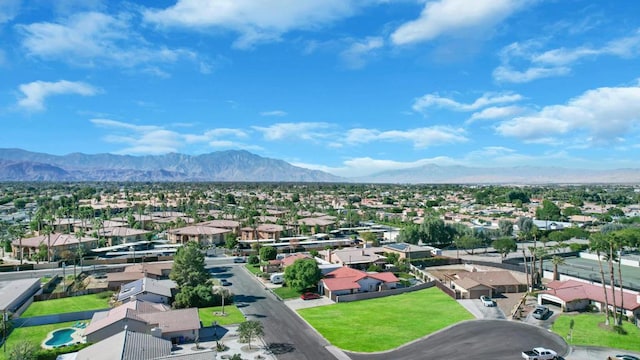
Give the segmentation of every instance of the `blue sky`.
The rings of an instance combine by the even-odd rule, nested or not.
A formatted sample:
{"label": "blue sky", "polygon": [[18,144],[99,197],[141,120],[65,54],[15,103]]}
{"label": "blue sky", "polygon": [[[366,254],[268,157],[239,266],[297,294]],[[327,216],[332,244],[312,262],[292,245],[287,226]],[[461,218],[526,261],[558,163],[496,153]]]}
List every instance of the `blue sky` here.
{"label": "blue sky", "polygon": [[142,155],[170,153],[201,154],[219,150],[240,149],[345,177],[428,164],[479,166],[555,166],[598,169],[640,167],[640,1],[525,0],[302,0],[160,0],[156,1],[44,0],[1,0],[0,5],[0,146],[61,155],[74,152]]}

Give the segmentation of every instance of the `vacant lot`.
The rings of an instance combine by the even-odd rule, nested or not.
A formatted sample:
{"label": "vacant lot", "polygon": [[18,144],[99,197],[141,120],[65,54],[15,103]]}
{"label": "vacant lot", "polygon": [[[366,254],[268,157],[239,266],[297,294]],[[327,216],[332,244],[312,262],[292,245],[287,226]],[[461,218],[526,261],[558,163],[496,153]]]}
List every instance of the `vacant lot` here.
{"label": "vacant lot", "polygon": [[109,299],[111,292],[96,294],[72,297],[36,302],[32,303],[28,308],[20,317],[29,317],[56,314],[90,310],[105,309],[109,307]]}
{"label": "vacant lot", "polygon": [[360,352],[371,352],[389,350],[434,332],[448,326],[464,320],[473,319],[473,316],[454,300],[436,288],[432,288],[424,290],[382,298],[346,303],[339,303],[332,305],[299,310],[300,315],[305,319],[335,346],[346,350]]}
{"label": "vacant lot", "polygon": [[[625,335],[619,334],[611,330],[604,328],[605,318],[603,314],[580,314],[578,315],[562,315],[558,317],[552,327],[553,331],[564,338],[570,345],[576,345],[595,346],[640,351],[640,329],[629,322],[623,322],[623,329],[628,333]],[[568,338],[571,319],[575,320],[571,339]],[[610,322],[613,323],[613,318]]]}

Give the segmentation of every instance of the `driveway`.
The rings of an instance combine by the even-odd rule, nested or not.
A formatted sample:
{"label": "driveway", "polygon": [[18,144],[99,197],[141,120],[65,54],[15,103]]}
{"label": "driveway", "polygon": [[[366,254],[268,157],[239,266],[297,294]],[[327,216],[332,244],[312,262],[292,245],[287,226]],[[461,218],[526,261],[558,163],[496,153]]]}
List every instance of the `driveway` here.
{"label": "driveway", "polygon": [[491,307],[483,306],[482,302],[478,299],[459,299],[458,302],[460,304],[472,314],[476,319],[493,320],[506,320],[505,315],[499,306],[495,306]]}
{"label": "driveway", "polygon": [[335,303],[335,302],[328,298],[324,296],[318,299],[308,300],[303,300],[299,298],[293,299],[285,300],[285,305],[289,307],[291,310],[295,311],[299,309],[309,308],[313,307],[331,305]]}

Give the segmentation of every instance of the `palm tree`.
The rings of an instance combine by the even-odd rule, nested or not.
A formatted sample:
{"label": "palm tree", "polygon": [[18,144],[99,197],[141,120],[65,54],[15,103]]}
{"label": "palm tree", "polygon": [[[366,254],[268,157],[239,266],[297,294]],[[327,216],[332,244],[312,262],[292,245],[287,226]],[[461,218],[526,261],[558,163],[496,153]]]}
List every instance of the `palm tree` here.
{"label": "palm tree", "polygon": [[554,255],[551,260],[553,265],[553,280],[559,280],[558,266],[561,265],[563,265],[565,262],[563,257],[556,255]]}
{"label": "palm tree", "polygon": [[618,316],[617,306],[616,305],[615,284],[614,261],[617,261],[617,255],[615,251],[616,247],[617,240],[615,234],[610,234],[605,237],[607,244],[608,250],[609,252],[605,256],[607,260],[609,268],[610,280],[610,284],[612,291],[613,312],[614,322],[618,326],[621,320],[622,313]]}
{"label": "palm tree", "polygon": [[21,225],[15,224],[10,227],[9,231],[13,238],[19,240],[19,247],[20,265],[24,264],[23,263],[23,256],[24,250],[22,246],[22,239],[25,235],[25,231]]}
{"label": "palm tree", "polygon": [[51,263],[51,242],[50,244],[51,239],[51,235],[53,232],[53,228],[52,226],[47,224],[42,229],[42,233],[47,236],[47,261]]}
{"label": "palm tree", "polygon": [[607,292],[605,280],[604,271],[602,264],[601,251],[606,250],[606,239],[604,235],[600,233],[595,233],[590,236],[590,243],[589,245],[592,251],[595,251],[598,259],[600,273],[603,290],[605,305],[605,325],[610,325],[609,316],[608,294]]}

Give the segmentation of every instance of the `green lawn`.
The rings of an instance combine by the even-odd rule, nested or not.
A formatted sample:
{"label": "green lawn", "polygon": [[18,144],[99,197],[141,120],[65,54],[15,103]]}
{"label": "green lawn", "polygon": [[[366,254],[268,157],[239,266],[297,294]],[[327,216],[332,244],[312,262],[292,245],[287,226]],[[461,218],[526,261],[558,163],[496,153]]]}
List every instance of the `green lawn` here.
{"label": "green lawn", "polygon": [[275,293],[283,299],[290,299],[300,297],[301,293],[290,287],[279,287],[273,289],[274,293]]}
{"label": "green lawn", "polygon": [[214,315],[214,312],[221,312],[221,306],[214,307],[200,308],[198,310],[200,320],[203,326],[210,326],[215,320],[220,325],[239,324],[245,321],[243,314],[239,311],[237,307],[233,305],[226,305],[224,309],[226,316],[218,316]]}
{"label": "green lawn", "polygon": [[298,310],[299,314],[306,320],[330,342],[334,345],[345,350],[361,352],[371,352],[389,350],[434,332],[448,326],[464,320],[473,319],[473,316],[454,300],[433,286],[433,288],[382,298],[323,306]]}
{"label": "green lawn", "polygon": [[98,294],[86,295],[73,297],[35,302],[31,304],[21,317],[29,317],[54,314],[81,311],[101,309],[105,309],[109,307],[109,297],[104,293]]}
{"label": "green lawn", "polygon": [[256,275],[261,272],[259,263],[255,265],[251,264],[246,264],[245,266],[249,271],[255,275]]}
{"label": "green lawn", "polygon": [[[70,327],[77,322],[73,321],[69,322],[27,327],[23,327],[15,329],[11,332],[7,340],[7,351],[16,343],[21,340],[26,340],[34,344],[39,348],[41,344],[45,339],[48,333],[54,330],[67,327]],[[0,351],[0,359],[5,360],[7,355],[2,351]]]}
{"label": "green lawn", "polygon": [[[600,324],[604,324],[605,318],[603,314],[581,314],[577,315],[562,315],[558,317],[552,326],[552,331],[563,337],[570,345],[581,345],[607,347],[636,351],[640,351],[640,329],[629,322],[623,322],[623,329],[627,331],[627,335],[622,335],[610,330],[601,327]],[[575,320],[571,340],[567,338],[571,319]],[[613,323],[612,317],[610,322]]]}

